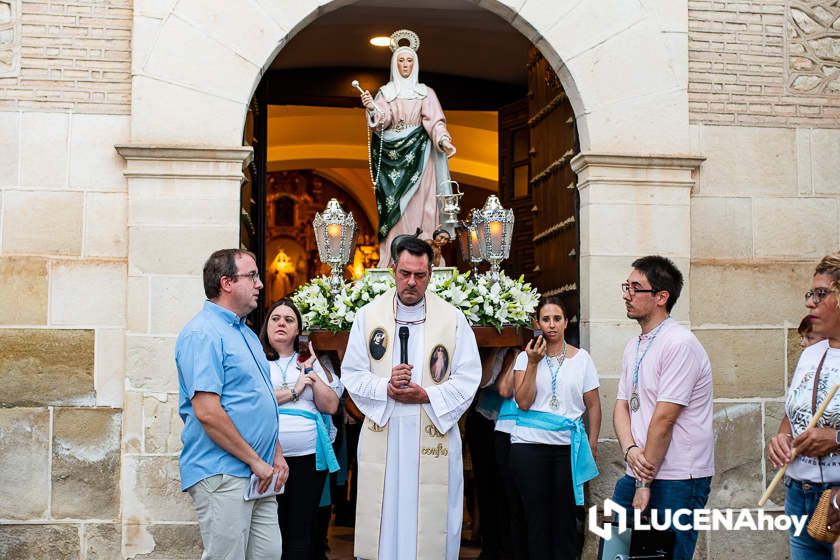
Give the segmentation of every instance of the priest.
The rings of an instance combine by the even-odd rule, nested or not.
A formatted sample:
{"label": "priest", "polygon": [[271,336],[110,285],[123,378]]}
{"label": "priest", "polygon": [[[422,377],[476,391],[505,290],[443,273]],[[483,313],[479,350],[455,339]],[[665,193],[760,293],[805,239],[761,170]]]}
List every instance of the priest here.
{"label": "priest", "polygon": [[458,559],[463,503],[463,468],[458,420],[470,405],[481,378],[481,365],[473,331],[460,311],[427,290],[431,275],[432,248],[414,235],[395,238],[393,270],[397,285],[359,310],[352,327],[342,367],[342,382],[365,417],[358,450],[359,476],[354,550],[357,557],[369,560],[417,559],[421,560]]}

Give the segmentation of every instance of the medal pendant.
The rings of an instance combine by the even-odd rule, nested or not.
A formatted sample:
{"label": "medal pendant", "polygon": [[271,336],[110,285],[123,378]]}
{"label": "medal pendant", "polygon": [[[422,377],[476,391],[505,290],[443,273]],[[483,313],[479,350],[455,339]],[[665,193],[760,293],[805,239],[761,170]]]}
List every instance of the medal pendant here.
{"label": "medal pendant", "polygon": [[558,409],[560,405],[559,400],[556,395],[553,395],[551,399],[549,404],[550,406],[553,410],[557,410]]}
{"label": "medal pendant", "polygon": [[288,384],[286,383],[284,383],[281,388],[283,390],[288,390]]}
{"label": "medal pendant", "polygon": [[629,404],[630,404],[630,408],[632,412],[636,412],[639,410],[640,406],[640,400],[638,395],[635,391],[631,396]]}

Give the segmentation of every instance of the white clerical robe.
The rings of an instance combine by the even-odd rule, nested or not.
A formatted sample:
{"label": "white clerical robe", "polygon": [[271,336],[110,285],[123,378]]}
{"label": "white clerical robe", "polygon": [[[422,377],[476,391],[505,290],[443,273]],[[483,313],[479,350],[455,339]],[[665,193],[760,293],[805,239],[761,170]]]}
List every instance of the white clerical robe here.
{"label": "white clerical robe", "polygon": [[[377,425],[389,424],[386,474],[379,544],[379,560],[408,560],[416,558],[417,544],[418,491],[420,420],[421,405],[439,431],[447,435],[449,467],[446,560],[456,560],[459,555],[463,508],[463,482],[462,449],[458,420],[471,404],[481,378],[481,363],[473,332],[462,313],[457,312],[456,342],[449,379],[440,384],[425,388],[431,402],[422,405],[398,403],[387,396],[387,379],[378,377],[371,372],[368,344],[361,326],[368,307],[363,307],[354,321],[341,369],[341,379],[359,409]],[[408,354],[409,363],[413,365],[412,382],[421,384],[424,345],[422,324],[409,325]],[[414,321],[424,318],[425,303],[404,307],[397,298],[397,327],[401,321]],[[388,342],[394,344],[393,365],[400,364],[399,339]],[[426,317],[432,326],[435,317]],[[358,500],[367,499],[360,494]]]}

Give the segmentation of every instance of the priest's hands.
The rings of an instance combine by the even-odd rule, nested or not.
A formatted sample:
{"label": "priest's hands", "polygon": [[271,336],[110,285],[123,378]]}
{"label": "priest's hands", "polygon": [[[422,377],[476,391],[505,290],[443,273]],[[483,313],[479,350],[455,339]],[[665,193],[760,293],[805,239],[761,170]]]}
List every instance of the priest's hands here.
{"label": "priest's hands", "polygon": [[408,386],[411,381],[412,375],[412,366],[408,364],[398,364],[392,368],[392,372],[390,382],[390,386],[397,388],[404,388]]}
{"label": "priest's hands", "polygon": [[414,383],[410,383],[404,388],[398,388],[389,383],[387,389],[388,396],[394,400],[406,404],[424,404],[430,402],[427,392],[421,386]]}
{"label": "priest's hands", "polygon": [[421,386],[416,384],[411,381],[412,375],[412,366],[408,364],[398,364],[392,368],[391,378],[387,386],[387,393],[389,397],[398,402],[406,404],[422,404],[430,402],[427,393]]}

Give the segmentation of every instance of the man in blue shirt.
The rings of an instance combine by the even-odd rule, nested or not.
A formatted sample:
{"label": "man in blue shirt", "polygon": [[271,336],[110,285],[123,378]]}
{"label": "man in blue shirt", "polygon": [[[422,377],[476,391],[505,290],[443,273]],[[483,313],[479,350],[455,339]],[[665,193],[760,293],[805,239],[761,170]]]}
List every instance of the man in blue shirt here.
{"label": "man in blue shirt", "polygon": [[280,559],[282,550],[274,496],[247,501],[243,499],[252,473],[258,477],[260,493],[267,490],[274,476],[278,474],[274,490],[278,491],[288,476],[288,468],[278,441],[278,420],[268,363],[258,337],[245,323],[245,316],[256,308],[259,291],[263,288],[253,253],[242,250],[228,249],[214,252],[204,265],[203,276],[206,301],[203,308],[181,331],[176,344],[175,355],[179,380],[179,413],[184,423],[180,464],[182,490],[189,492],[194,501],[204,547],[203,560],[220,558],[241,560]]}

